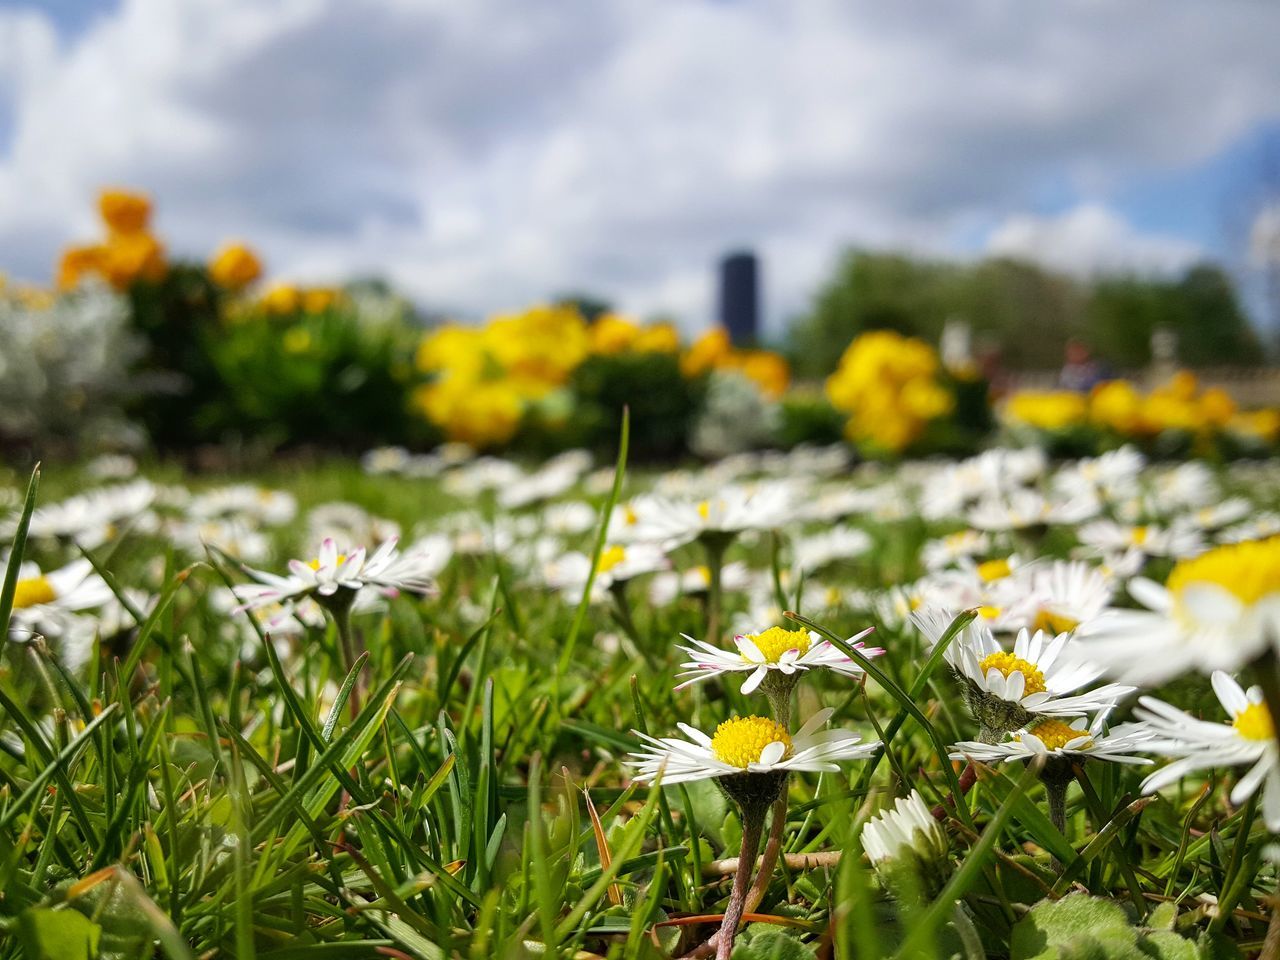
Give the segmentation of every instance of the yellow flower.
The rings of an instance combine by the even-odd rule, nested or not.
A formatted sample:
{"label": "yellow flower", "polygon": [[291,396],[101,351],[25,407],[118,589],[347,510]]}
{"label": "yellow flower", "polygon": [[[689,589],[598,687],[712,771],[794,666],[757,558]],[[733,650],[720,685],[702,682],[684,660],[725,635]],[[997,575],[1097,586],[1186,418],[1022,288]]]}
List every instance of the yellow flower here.
{"label": "yellow flower", "polygon": [[81,245],[67,247],[62,254],[57,271],[57,286],[61,289],[71,289],[78,285],[83,278],[91,274],[101,274],[103,265],[104,249],[101,245]]}
{"label": "yellow flower", "polygon": [[279,315],[295,314],[299,310],[301,303],[301,293],[296,287],[283,283],[276,283],[266,290],[260,301],[262,307],[269,313]]}
{"label": "yellow flower", "polygon": [[1039,429],[1053,431],[1067,429],[1083,422],[1087,413],[1086,399],[1083,395],[1064,391],[1054,392],[1039,392],[1028,391],[1015,394],[1006,401],[1004,415],[1012,421]]}
{"label": "yellow flower", "polygon": [[644,326],[640,331],[633,345],[633,351],[643,353],[678,353],[680,346],[680,336],[674,325],[668,322],[659,322]]}
{"label": "yellow flower", "polygon": [[447,376],[421,388],[415,393],[414,402],[430,421],[441,427],[450,441],[461,442],[479,448],[505,443],[511,439],[519,425],[525,407],[521,398],[510,386],[499,381],[471,381],[452,376]]}
{"label": "yellow flower", "polygon": [[164,247],[150,234],[145,232],[113,233],[103,249],[100,270],[109,283],[118,290],[126,289],[136,280],[158,281],[164,276],[166,269]]}
{"label": "yellow flower", "polygon": [[123,234],[138,233],[145,231],[148,225],[151,211],[150,199],[144,194],[122,189],[106,189],[100,193],[98,202],[100,214],[109,231],[114,234]]}
{"label": "yellow flower", "polygon": [[330,309],[340,300],[341,292],[332,288],[312,288],[304,291],[302,295],[302,305],[303,311],[309,314],[317,314],[325,312]]}
{"label": "yellow flower", "polygon": [[1280,436],[1280,411],[1272,409],[1264,409],[1255,411],[1237,413],[1228,423],[1228,428],[1237,434],[1255,438],[1265,443],[1274,444]]}
{"label": "yellow flower", "polygon": [[597,318],[590,328],[590,349],[593,354],[614,355],[624,352],[631,348],[639,336],[640,328],[630,320],[617,314],[607,313]]}
{"label": "yellow flower", "polygon": [[1089,417],[1092,422],[1115,431],[1123,435],[1131,435],[1142,429],[1142,397],[1130,382],[1123,380],[1114,380],[1096,385],[1089,396]]}
{"label": "yellow flower", "polygon": [[790,381],[790,366],[780,354],[765,350],[738,351],[730,357],[727,365],[737,368],[758,386],[763,394],[770,399],[777,400],[785,393]]}
{"label": "yellow flower", "polygon": [[732,352],[732,348],[727,331],[721,327],[715,327],[705,333],[692,343],[680,360],[682,374],[687,378],[699,376],[722,364]]}
{"label": "yellow flower", "polygon": [[243,243],[233,242],[221,247],[209,264],[209,273],[215,283],[229,290],[239,290],[251,284],[262,275],[262,264],[253,250]]}

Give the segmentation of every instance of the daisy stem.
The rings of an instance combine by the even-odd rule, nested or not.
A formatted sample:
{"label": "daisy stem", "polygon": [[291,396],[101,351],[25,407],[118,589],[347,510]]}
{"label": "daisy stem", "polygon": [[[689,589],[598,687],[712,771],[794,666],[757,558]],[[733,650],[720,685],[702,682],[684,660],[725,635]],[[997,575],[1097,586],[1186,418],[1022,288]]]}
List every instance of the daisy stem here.
{"label": "daisy stem", "polygon": [[719,643],[722,596],[722,569],[724,556],[730,541],[724,535],[713,534],[704,536],[702,540],[706,556],[708,573],[708,591],[706,633],[706,641],[714,645]]}
{"label": "daisy stem", "polygon": [[729,960],[740,921],[745,911],[749,883],[755,863],[763,828],[764,817],[769,806],[754,804],[740,805],[743,833],[738,866],[734,876],[733,885],[721,928],[718,934],[716,960]]}
{"label": "daisy stem", "polygon": [[[782,851],[788,801],[785,794],[773,802],[770,829],[755,878],[745,897],[743,913],[751,913],[760,905],[769,886]],[[724,935],[722,930],[686,956],[683,960],[695,960],[715,954]],[[741,869],[741,858],[736,868]]]}
{"label": "daisy stem", "polygon": [[[342,673],[346,675],[351,669],[359,655],[358,645],[351,621],[351,612],[352,602],[331,604],[330,611],[336,626]],[[352,719],[355,720],[359,716],[361,705],[361,681],[359,677],[351,690],[348,701]]]}
{"label": "daisy stem", "polygon": [[1065,836],[1066,814],[1066,801],[1067,789],[1073,778],[1073,773],[1068,763],[1056,758],[1047,762],[1041,774],[1041,779],[1045,786],[1050,820],[1058,831]]}

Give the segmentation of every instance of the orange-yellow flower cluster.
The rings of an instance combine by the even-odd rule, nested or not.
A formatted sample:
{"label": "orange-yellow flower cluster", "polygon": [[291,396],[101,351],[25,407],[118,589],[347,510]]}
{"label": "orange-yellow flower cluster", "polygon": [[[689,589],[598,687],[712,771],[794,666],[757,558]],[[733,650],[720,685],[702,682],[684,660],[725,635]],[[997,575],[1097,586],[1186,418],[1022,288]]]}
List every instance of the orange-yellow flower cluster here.
{"label": "orange-yellow flower cluster", "polygon": [[238,242],[232,242],[221,247],[210,261],[208,266],[210,278],[217,284],[229,290],[238,291],[250,285],[262,275],[263,270],[261,261],[253,250],[245,244]]}
{"label": "orange-yellow flower cluster", "polygon": [[740,349],[733,347],[726,329],[717,326],[703,334],[691,344],[681,357],[681,369],[684,376],[692,378],[714,370],[735,370],[756,384],[763,395],[772,400],[778,399],[786,392],[791,380],[790,366],[784,357],[772,351],[760,349]]}
{"label": "orange-yellow flower cluster", "polygon": [[903,451],[921,436],[930,422],[948,415],[954,406],[954,395],[939,379],[940,366],[937,354],[929,344],[917,338],[905,337],[893,331],[880,330],[864,333],[853,340],[842,356],[837,369],[826,381],[826,393],[833,406],[849,416],[844,432],[851,442],[895,453]]}
{"label": "orange-yellow flower cluster", "polygon": [[415,406],[450,439],[480,448],[505,443],[515,435],[527,405],[563,385],[576,367],[587,357],[592,342],[587,324],[575,307],[538,305],[522,313],[495,316],[482,328],[446,323],[423,338],[416,355],[417,370],[434,378],[417,390],[414,397]]}
{"label": "orange-yellow flower cluster", "polygon": [[99,276],[117,290],[126,289],[137,280],[157,281],[163,278],[167,269],[164,248],[149,230],[151,207],[150,200],[143,194],[117,189],[107,189],[100,194],[98,203],[100,215],[106,227],[107,237],[103,243],[69,246],[62,255],[57,270],[57,285],[63,289],[74,288],[85,276]]}
{"label": "orange-yellow flower cluster", "polygon": [[1143,439],[1168,431],[1205,435],[1227,430],[1271,441],[1280,430],[1280,414],[1275,411],[1238,412],[1236,403],[1226,391],[1215,387],[1202,389],[1195,375],[1181,370],[1167,383],[1145,394],[1128,380],[1113,380],[1098,384],[1088,395],[1063,391],[1020,392],[1009,398],[1002,413],[1008,423],[1049,431],[1059,431],[1088,426],[1104,429],[1125,438]]}

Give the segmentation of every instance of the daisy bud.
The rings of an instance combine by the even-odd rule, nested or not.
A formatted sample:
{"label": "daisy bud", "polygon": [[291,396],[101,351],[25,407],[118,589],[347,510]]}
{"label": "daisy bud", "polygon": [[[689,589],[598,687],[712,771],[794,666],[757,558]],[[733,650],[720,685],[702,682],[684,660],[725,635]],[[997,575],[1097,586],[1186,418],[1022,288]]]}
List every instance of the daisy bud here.
{"label": "daisy bud", "polygon": [[917,791],[913,790],[909,797],[896,799],[894,806],[883,811],[864,825],[861,836],[862,847],[884,883],[900,895],[908,890],[931,897],[940,890],[945,878],[947,864],[948,842],[945,832]]}

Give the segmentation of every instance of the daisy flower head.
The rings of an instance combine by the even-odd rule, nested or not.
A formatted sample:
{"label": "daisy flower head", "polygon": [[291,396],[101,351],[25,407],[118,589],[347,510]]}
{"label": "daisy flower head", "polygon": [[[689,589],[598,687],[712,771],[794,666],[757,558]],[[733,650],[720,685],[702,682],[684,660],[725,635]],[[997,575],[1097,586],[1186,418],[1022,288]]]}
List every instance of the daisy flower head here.
{"label": "daisy flower head", "polygon": [[656,738],[638,733],[645,745],[629,757],[637,780],[672,785],[711,778],[733,799],[744,805],[766,806],[779,796],[788,774],[794,771],[839,771],[838,762],[865,758],[876,750],[878,742],[863,743],[858,735],[848,730],[823,729],[834,711],[829,707],[813,715],[796,733],[791,733],[774,719],[756,716],[735,717],[720,723],[711,736],[684,723],[678,725],[685,738]]}
{"label": "daisy flower head", "polygon": [[[14,640],[27,641],[37,634],[52,637],[59,637],[74,624],[76,615],[101,607],[114,598],[108,585],[93,569],[89,560],[82,559],[45,573],[35,563],[25,562],[19,567],[8,634]],[[0,576],[8,575],[6,569]]]}
{"label": "daisy flower head", "polygon": [[1086,643],[1089,656],[1104,665],[1113,675],[1145,684],[1157,685],[1191,668],[1203,672],[1240,669],[1272,644],[1280,643],[1280,536],[1264,540],[1219,546],[1195,558],[1177,563],[1163,586],[1143,577],[1128,582],[1128,591],[1146,610],[1111,610],[1081,628],[1079,635]]}
{"label": "daisy flower head", "polygon": [[368,590],[389,596],[404,591],[422,594],[434,594],[436,587],[430,573],[433,564],[424,552],[414,551],[403,554],[397,551],[397,538],[388,539],[370,555],[363,546],[343,554],[331,537],[322,542],[317,556],[310,561],[290,560],[288,577],[246,568],[257,583],[238,588],[242,601],[240,610],[252,609],[260,606],[312,598],[323,605],[338,606],[352,603],[361,591]]}
{"label": "daisy flower head", "polygon": [[1045,632],[1052,635],[1069,633],[1094,620],[1109,608],[1115,586],[1103,571],[1082,561],[1053,560],[1049,562],[1028,564],[993,585],[994,605],[998,610],[997,627],[1010,630],[1022,628]]}
{"label": "daisy flower head", "polygon": [[1230,794],[1231,803],[1239,806],[1261,788],[1264,819],[1269,830],[1280,833],[1280,751],[1277,746],[1273,719],[1258,686],[1245,690],[1225,672],[1215,671],[1211,678],[1213,690],[1232,722],[1223,723],[1200,720],[1169,704],[1152,697],[1142,697],[1134,715],[1147,724],[1152,736],[1148,747],[1152,752],[1177,759],[1148,777],[1143,784],[1144,792],[1152,793],[1172,784],[1193,772],[1224,766],[1250,765],[1249,770],[1237,781]]}
{"label": "daisy flower head", "polygon": [[[776,625],[758,633],[734,636],[735,651],[730,651],[682,634],[691,646],[679,646],[691,659],[681,665],[686,670],[678,676],[683,680],[675,689],[682,689],[700,681],[727,673],[748,673],[740,689],[743,694],[751,694],[773,673],[781,677],[788,686],[796,673],[812,669],[829,669],[846,676],[860,676],[863,671],[852,658],[814,632],[804,629],[790,630]],[[862,641],[875,628],[867,628],[849,639],[848,643],[868,658],[884,653],[883,648],[865,646]]]}
{"label": "daisy flower head", "polygon": [[948,849],[946,834],[917,790],[913,790],[908,797],[896,799],[893,807],[887,808],[872,818],[864,825],[861,836],[863,849],[874,866],[913,853],[924,858],[933,859],[944,857]]}
{"label": "daisy flower head", "polygon": [[954,745],[950,758],[976,760],[989,763],[1034,759],[1038,757],[1095,759],[1128,764],[1149,764],[1151,760],[1134,754],[1148,749],[1153,734],[1144,724],[1125,724],[1109,733],[1105,731],[1106,711],[1100,711],[1090,723],[1081,717],[1069,722],[1053,717],[1042,717],[1021,730],[1008,733],[1006,739],[994,744],[972,741],[960,742]]}
{"label": "daisy flower head", "polygon": [[[985,624],[975,619],[952,642],[943,655],[965,683],[970,710],[989,733],[999,733],[1021,729],[1038,716],[1072,717],[1112,709],[1118,700],[1134,691],[1134,687],[1114,683],[1082,690],[1101,675],[1102,669],[1077,657],[1070,634],[1053,635],[1021,629],[1010,652],[1005,650]],[[952,618],[944,611],[914,614],[912,619],[933,644],[939,640]]]}

